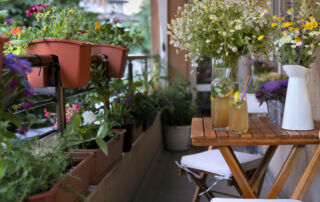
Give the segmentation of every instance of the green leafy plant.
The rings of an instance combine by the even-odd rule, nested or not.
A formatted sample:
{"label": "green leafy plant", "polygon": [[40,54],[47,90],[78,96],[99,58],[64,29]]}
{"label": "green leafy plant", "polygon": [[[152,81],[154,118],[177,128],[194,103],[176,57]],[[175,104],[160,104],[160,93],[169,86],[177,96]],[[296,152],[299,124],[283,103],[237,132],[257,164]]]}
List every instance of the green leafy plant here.
{"label": "green leafy plant", "polygon": [[192,94],[189,87],[191,83],[187,82],[183,82],[180,80],[180,76],[176,76],[167,88],[163,89],[160,93],[160,105],[162,112],[161,118],[163,123],[167,125],[177,126],[184,125],[190,125],[192,118],[195,114],[197,109],[192,100]]}

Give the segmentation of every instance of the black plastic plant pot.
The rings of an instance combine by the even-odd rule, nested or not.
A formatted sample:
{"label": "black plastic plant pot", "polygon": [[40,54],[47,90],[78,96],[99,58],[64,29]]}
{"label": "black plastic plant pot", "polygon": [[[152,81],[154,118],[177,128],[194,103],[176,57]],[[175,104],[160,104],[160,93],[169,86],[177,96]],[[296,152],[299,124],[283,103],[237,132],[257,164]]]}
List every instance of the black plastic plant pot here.
{"label": "black plastic plant pot", "polygon": [[132,146],[133,140],[134,121],[130,121],[130,122],[124,125],[116,127],[113,128],[116,129],[126,129],[126,133],[124,134],[123,151],[124,152],[130,152]]}

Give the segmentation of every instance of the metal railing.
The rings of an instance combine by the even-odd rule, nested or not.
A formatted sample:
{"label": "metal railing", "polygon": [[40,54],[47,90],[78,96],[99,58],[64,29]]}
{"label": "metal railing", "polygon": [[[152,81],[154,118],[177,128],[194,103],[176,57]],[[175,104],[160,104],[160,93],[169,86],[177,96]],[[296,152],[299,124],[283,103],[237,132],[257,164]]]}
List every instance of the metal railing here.
{"label": "metal railing", "polygon": [[[57,129],[54,129],[47,132],[36,137],[42,138],[57,132],[63,134],[66,127],[66,118],[65,99],[88,92],[95,89],[87,87],[84,89],[77,90],[71,93],[66,94],[65,90],[62,86],[61,78],[60,73],[60,68],[58,60],[58,57],[50,55],[29,55],[27,56],[23,56],[18,58],[28,60],[32,64],[32,68],[40,67],[41,68],[49,68],[53,70],[54,74],[54,89],[52,88],[35,89],[36,95],[42,95],[44,94],[49,96],[53,96],[53,98],[44,100],[34,103],[27,109],[23,109],[13,110],[9,112],[17,114],[23,112],[27,110],[31,110],[54,103],[56,104]],[[105,74],[108,79],[108,61],[107,56],[95,54],[91,56],[91,63],[101,63],[105,68]]]}

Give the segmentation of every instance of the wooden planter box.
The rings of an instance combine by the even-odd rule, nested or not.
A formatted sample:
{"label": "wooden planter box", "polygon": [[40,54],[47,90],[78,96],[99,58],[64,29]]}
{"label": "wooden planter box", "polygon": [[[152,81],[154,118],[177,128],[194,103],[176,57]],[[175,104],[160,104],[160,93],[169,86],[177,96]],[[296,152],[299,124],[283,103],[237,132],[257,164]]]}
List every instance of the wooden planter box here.
{"label": "wooden planter box", "polygon": [[111,139],[107,142],[108,148],[108,156],[106,156],[104,152],[100,149],[78,149],[74,151],[77,153],[93,153],[93,158],[91,162],[90,169],[90,184],[93,185],[97,185],[103,178],[111,169],[121,158],[122,154],[123,142],[124,135],[126,131],[122,130],[118,129],[120,130],[114,130],[114,132],[120,135],[120,139],[119,140]]}
{"label": "wooden planter box", "polygon": [[68,202],[81,201],[81,197],[75,193],[78,193],[85,196],[88,192],[88,187],[90,183],[90,167],[93,156],[93,153],[73,153],[72,158],[73,162],[80,162],[70,173],[70,175],[62,179],[57,181],[49,191],[32,195],[26,200],[29,202]]}
{"label": "wooden planter box", "polygon": [[122,78],[125,71],[126,63],[129,50],[129,49],[118,46],[111,45],[105,44],[94,44],[92,47],[92,53],[95,54],[101,54],[107,56],[108,56],[108,74],[109,78]]}
{"label": "wooden planter box", "polygon": [[5,42],[9,41],[9,38],[7,36],[0,34],[0,81],[1,79],[2,72],[2,68],[3,52],[3,47]]}
{"label": "wooden planter box", "polygon": [[143,124],[138,126],[137,127],[136,121],[133,126],[133,135],[132,133],[133,137],[133,142],[135,142],[142,133],[143,131]]}
{"label": "wooden planter box", "polygon": [[[74,88],[87,86],[90,76],[91,52],[91,47],[90,43],[71,40],[49,39],[43,39],[41,40],[37,40],[33,43],[29,44],[28,50],[28,54],[51,55],[57,56],[59,61],[62,84],[63,88]],[[40,83],[47,84],[43,81],[45,78],[46,73],[38,75],[40,74],[35,71],[28,75],[29,82],[32,86],[36,88],[43,87],[48,87],[44,85],[39,87]],[[40,82],[37,81],[39,78]]]}

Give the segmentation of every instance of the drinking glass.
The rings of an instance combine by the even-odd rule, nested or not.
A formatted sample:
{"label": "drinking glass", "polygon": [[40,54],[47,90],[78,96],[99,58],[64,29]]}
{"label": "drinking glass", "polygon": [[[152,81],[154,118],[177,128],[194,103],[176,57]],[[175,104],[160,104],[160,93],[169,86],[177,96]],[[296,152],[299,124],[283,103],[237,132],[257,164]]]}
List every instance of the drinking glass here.
{"label": "drinking glass", "polygon": [[230,100],[229,105],[229,130],[231,133],[238,134],[244,133],[248,132],[249,127],[249,123],[247,106],[247,102],[245,96],[243,100],[235,100],[233,96]]}

